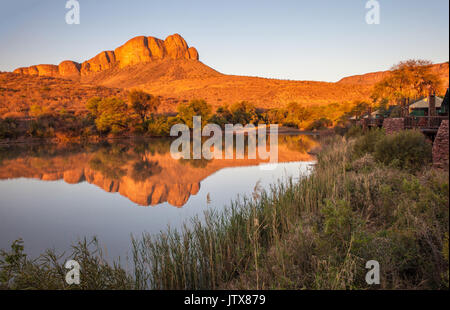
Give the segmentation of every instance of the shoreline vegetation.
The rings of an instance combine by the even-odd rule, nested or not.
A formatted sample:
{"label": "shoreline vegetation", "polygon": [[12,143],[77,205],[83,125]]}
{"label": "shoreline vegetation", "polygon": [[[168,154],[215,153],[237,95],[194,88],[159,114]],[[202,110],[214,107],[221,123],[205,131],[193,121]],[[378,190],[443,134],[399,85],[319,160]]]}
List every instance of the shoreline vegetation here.
{"label": "shoreline vegetation", "polygon": [[[345,124],[345,119],[339,111],[333,111],[337,105],[344,109],[344,105],[335,104],[328,112],[326,106],[314,107],[303,107],[294,102],[284,108],[267,110],[258,109],[251,103],[245,101],[236,103],[230,106],[226,105],[221,106],[213,114],[211,105],[201,99],[179,104],[177,113],[167,114],[157,114],[156,110],[159,103],[159,99],[142,91],[134,90],[129,92],[127,101],[117,97],[93,97],[86,102],[86,112],[76,115],[63,109],[58,112],[50,111],[43,106],[35,105],[30,107],[29,117],[18,119],[9,117],[0,119],[0,144],[29,143],[39,142],[52,143],[90,143],[118,139],[130,139],[148,137],[156,138],[170,136],[170,128],[176,124],[185,124],[192,129],[192,116],[201,116],[203,125],[207,123],[216,124],[224,128],[225,124],[240,124],[244,126],[251,124],[255,127],[270,124],[279,124],[279,134],[317,134],[332,131],[335,124]],[[333,120],[318,115],[333,115]]]}
{"label": "shoreline vegetation", "polygon": [[[362,131],[360,127],[352,127],[344,134],[324,137],[317,155],[317,162],[312,173],[296,181],[290,180],[273,185],[269,191],[254,191],[252,196],[234,202],[222,212],[206,212],[204,218],[194,218],[180,230],[168,230],[156,235],[143,234],[132,238],[133,252],[132,271],[123,269],[119,263],[108,263],[104,259],[97,239],[83,239],[73,246],[73,254],[59,254],[49,250],[36,259],[29,259],[24,252],[24,241],[16,240],[9,250],[0,251],[0,289],[449,289],[449,193],[448,170],[434,169],[431,164],[431,145],[421,133],[416,131],[402,131],[393,135],[386,135],[383,130]],[[74,259],[81,264],[81,284],[77,285],[66,285],[64,261]],[[380,285],[369,286],[364,279],[367,271],[365,265],[371,259],[380,263]]]}

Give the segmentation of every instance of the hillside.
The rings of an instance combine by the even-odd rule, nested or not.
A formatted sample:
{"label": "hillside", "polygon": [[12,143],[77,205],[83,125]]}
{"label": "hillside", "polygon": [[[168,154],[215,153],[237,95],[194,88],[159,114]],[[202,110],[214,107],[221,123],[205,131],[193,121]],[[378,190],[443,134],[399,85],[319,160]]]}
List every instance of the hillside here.
{"label": "hillside", "polygon": [[278,107],[293,101],[307,105],[324,104],[335,102],[350,101],[367,97],[368,91],[367,87],[356,85],[340,85],[333,83],[306,81],[292,81],[229,75],[225,75],[218,72],[198,61],[186,60],[166,60],[156,62],[136,65],[121,69],[113,68],[81,79],[85,82],[110,87],[122,87],[126,89],[139,88],[151,93],[162,96],[167,109],[174,110],[178,103],[197,98],[202,98],[215,107],[225,104],[229,104],[239,101],[250,101],[260,108],[269,108]]}
{"label": "hillside", "polygon": [[[389,71],[384,71],[346,77],[335,83],[307,81],[294,81],[230,75],[223,74],[200,62],[198,52],[194,47],[190,47],[180,35],[174,34],[164,40],[145,36],[135,37],[113,51],[104,51],[82,63],[77,63],[70,60],[63,61],[58,65],[38,65],[14,70],[14,74],[1,73],[0,104],[0,115],[7,113],[24,111],[32,104],[63,106],[67,108],[82,108],[82,104],[89,98],[95,95],[123,94],[124,90],[139,88],[160,97],[161,101],[159,112],[174,112],[179,103],[198,98],[204,99],[215,108],[224,104],[230,104],[240,101],[248,101],[253,103],[259,108],[276,108],[294,101],[306,106],[328,104],[337,102],[342,103],[369,99],[372,85],[387,75]],[[434,65],[433,68],[443,79],[442,93],[448,86],[449,62]]]}
{"label": "hillside", "polygon": [[[346,77],[336,83],[343,84],[369,85],[372,85],[380,81],[388,75],[390,71],[380,71],[378,72],[374,72],[361,75],[357,75]],[[449,81],[449,63],[447,62],[437,64],[432,65],[432,71],[438,74],[441,78],[443,82],[443,87],[446,86],[448,87]]]}
{"label": "hillside", "polygon": [[87,99],[96,96],[106,97],[115,96],[125,98],[125,91],[122,89],[92,85],[66,79],[41,76],[34,76],[4,72],[0,72],[0,116],[5,117],[25,117],[27,113],[32,105],[37,105],[42,106],[51,111],[59,111],[64,108],[68,111],[80,112],[85,110],[85,103]]}

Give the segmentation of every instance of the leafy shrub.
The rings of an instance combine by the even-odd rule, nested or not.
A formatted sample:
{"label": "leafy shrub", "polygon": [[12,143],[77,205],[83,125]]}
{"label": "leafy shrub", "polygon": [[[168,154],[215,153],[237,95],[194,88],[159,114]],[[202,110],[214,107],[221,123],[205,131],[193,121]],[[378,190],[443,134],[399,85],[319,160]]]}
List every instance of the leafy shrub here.
{"label": "leafy shrub", "polygon": [[288,127],[297,128],[299,127],[299,123],[294,121],[288,120],[285,121],[284,122],[283,120],[282,125]]}
{"label": "leafy shrub", "polygon": [[40,121],[33,120],[30,124],[29,134],[31,137],[38,138],[45,138],[47,135],[46,130],[47,132],[47,127]]}
{"label": "leafy shrub", "polygon": [[[356,157],[360,157],[366,154],[367,153],[374,153],[376,143],[386,136],[383,129],[373,129],[362,135],[355,141],[354,148],[354,155],[356,155]],[[359,131],[358,129],[354,129],[354,132],[351,133],[357,135]]]}
{"label": "leafy shrub", "polygon": [[363,172],[366,171],[370,171],[374,168],[376,163],[374,157],[370,154],[365,154],[364,156],[352,162],[351,167],[352,170],[357,171]]}
{"label": "leafy shrub", "polygon": [[418,170],[431,161],[432,155],[432,148],[431,144],[421,132],[414,130],[407,130],[405,131],[401,131],[392,135],[385,136],[376,143],[374,150],[374,156],[378,161],[401,168],[411,170]]}
{"label": "leafy shrub", "polygon": [[128,94],[129,105],[133,110],[139,117],[143,124],[150,113],[156,112],[158,105],[159,107],[160,102],[158,98],[152,95],[139,90],[133,90]]}
{"label": "leafy shrub", "polygon": [[32,117],[34,117],[38,118],[48,113],[48,108],[42,105],[34,104],[32,105],[31,105],[29,113]]}
{"label": "leafy shrub", "polygon": [[209,122],[217,124],[223,128],[224,128],[225,124],[233,123],[232,122],[233,118],[233,114],[230,111],[228,106],[227,105],[223,105],[219,107],[218,107],[214,115],[210,118]]}
{"label": "leafy shrub", "polygon": [[89,99],[88,100],[86,103],[86,107],[90,114],[94,117],[100,116],[99,115],[99,113],[98,108],[99,104],[102,100],[102,98],[98,97],[93,97]]}
{"label": "leafy shrub", "polygon": [[258,115],[256,112],[256,107],[251,103],[244,101],[236,103],[235,103],[230,107],[230,111],[232,115],[232,123],[235,124],[239,124],[246,125],[252,123],[254,124],[258,122]]}
{"label": "leafy shrub", "polygon": [[124,101],[120,99],[115,97],[105,98],[98,102],[97,101],[96,112],[97,117],[95,121],[98,130],[103,132],[107,132],[111,131],[114,134],[124,130],[128,127],[128,109],[127,105]]}
{"label": "leafy shrub", "polygon": [[360,137],[363,133],[363,128],[361,126],[355,125],[356,126],[351,126],[345,134],[346,137],[349,138],[355,138]]}
{"label": "leafy shrub", "polygon": [[17,135],[17,123],[12,119],[7,118],[7,119],[4,120],[0,119],[0,139],[4,139],[13,138]]}
{"label": "leafy shrub", "polygon": [[193,100],[186,104],[182,103],[177,107],[179,116],[189,128],[193,128],[193,116],[201,116],[202,124],[206,124],[211,116],[211,106],[204,100]]}
{"label": "leafy shrub", "polygon": [[327,128],[332,126],[333,124],[333,122],[327,118],[321,118],[316,120],[315,120],[309,125],[307,129],[310,130],[318,130]]}
{"label": "leafy shrub", "polygon": [[352,127],[350,127],[340,123],[338,125],[334,127],[334,133],[341,136],[345,136]]}
{"label": "leafy shrub", "polygon": [[165,136],[169,136],[171,127],[176,124],[182,123],[182,120],[178,117],[172,117],[160,116],[156,118],[155,118],[150,121],[149,121],[147,129],[149,134],[153,136],[157,136],[160,137]]}

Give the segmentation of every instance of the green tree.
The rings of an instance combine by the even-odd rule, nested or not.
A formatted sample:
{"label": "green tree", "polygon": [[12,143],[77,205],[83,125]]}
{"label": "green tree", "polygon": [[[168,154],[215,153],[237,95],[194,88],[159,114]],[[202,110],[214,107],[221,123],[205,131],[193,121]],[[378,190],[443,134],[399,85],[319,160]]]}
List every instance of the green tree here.
{"label": "green tree", "polygon": [[285,125],[290,126],[299,127],[300,123],[308,119],[309,114],[306,108],[303,107],[296,102],[290,102],[285,108],[286,113],[284,118],[281,119],[281,122]]}
{"label": "green tree", "polygon": [[274,124],[278,124],[283,123],[283,122],[287,116],[287,111],[283,108],[280,108],[276,109],[272,109],[266,112],[266,116],[268,123]]}
{"label": "green tree", "polygon": [[179,114],[178,115],[189,128],[193,128],[193,116],[202,116],[202,123],[206,123],[210,119],[212,111],[211,106],[207,104],[205,100],[200,99],[196,99],[191,101],[187,104],[180,104],[177,109]]}
{"label": "green tree", "polygon": [[229,109],[230,108],[226,105],[225,105],[218,107],[215,114],[211,117],[210,122],[217,124],[223,127],[224,125],[232,122],[232,116],[233,116]]}
{"label": "green tree", "polygon": [[308,126],[308,130],[318,130],[327,128],[332,126],[333,124],[333,122],[327,118],[322,117],[322,118],[315,120]]}
{"label": "green tree", "polygon": [[93,97],[89,99],[88,100],[86,103],[86,107],[88,110],[91,116],[95,117],[94,118],[98,117],[99,113],[98,108],[99,104],[102,100],[102,98],[98,97]]}
{"label": "green tree", "polygon": [[104,98],[98,102],[95,123],[98,130],[102,132],[110,132],[117,133],[124,130],[129,126],[127,124],[129,120],[127,104],[121,99],[114,97],[109,98]]}
{"label": "green tree", "polygon": [[235,103],[230,107],[230,111],[232,115],[232,120],[233,124],[240,124],[245,125],[251,123],[257,123],[258,121],[258,115],[256,111],[256,107],[251,103],[244,101],[236,103]]}
{"label": "green tree", "polygon": [[152,95],[142,91],[138,90],[132,90],[128,95],[129,105],[133,110],[140,118],[143,124],[144,124],[150,113],[154,113],[157,109],[160,102],[158,98]]}
{"label": "green tree", "polygon": [[400,62],[392,67],[390,74],[375,85],[372,94],[372,99],[376,102],[385,99],[395,103],[403,102],[426,96],[431,92],[435,92],[440,88],[441,81],[438,75],[432,71],[432,62],[425,60],[408,60]]}
{"label": "green tree", "polygon": [[367,102],[361,101],[356,101],[355,100],[353,109],[350,112],[351,116],[354,116],[359,119],[360,118],[366,113],[369,107],[369,105]]}

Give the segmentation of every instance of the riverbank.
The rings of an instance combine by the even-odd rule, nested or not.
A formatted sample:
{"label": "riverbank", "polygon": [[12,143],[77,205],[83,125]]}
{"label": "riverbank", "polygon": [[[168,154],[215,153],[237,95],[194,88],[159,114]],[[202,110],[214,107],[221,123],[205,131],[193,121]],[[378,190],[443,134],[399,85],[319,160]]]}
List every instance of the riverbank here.
{"label": "riverbank", "polygon": [[[448,171],[431,168],[431,151],[418,134],[408,132],[402,136],[387,137],[381,132],[375,132],[344,137],[326,137],[318,154],[314,173],[295,182],[276,183],[270,192],[255,191],[252,197],[234,202],[226,211],[219,213],[210,212],[205,214],[205,220],[193,219],[192,225],[181,231],[167,231],[157,235],[134,236],[133,272],[107,264],[103,259],[96,242],[83,241],[76,245],[72,254],[60,259],[50,251],[34,263],[25,257],[20,241],[7,253],[3,251],[0,261],[1,288],[14,289],[36,288],[45,289],[57,288],[106,289],[374,289],[448,289],[448,264],[449,198]],[[68,286],[65,282],[64,260],[71,258],[81,263],[81,280],[80,286]],[[381,269],[379,285],[369,286],[365,280],[366,270],[365,265],[368,260],[378,260]],[[412,142],[419,156],[393,151],[386,152],[389,146],[396,143],[396,139]]]}
{"label": "riverbank", "polygon": [[[145,134],[125,134],[120,135],[98,136],[79,137],[70,139],[61,139],[56,137],[48,138],[25,137],[21,137],[17,139],[0,139],[0,146],[23,144],[65,144],[70,143],[79,144],[98,143],[110,141],[127,140],[159,139],[171,139],[170,135],[157,136]],[[327,129],[312,131],[307,131],[285,126],[279,126],[278,131],[278,135],[301,135],[322,136],[326,136],[330,135],[334,132],[333,129]]]}

